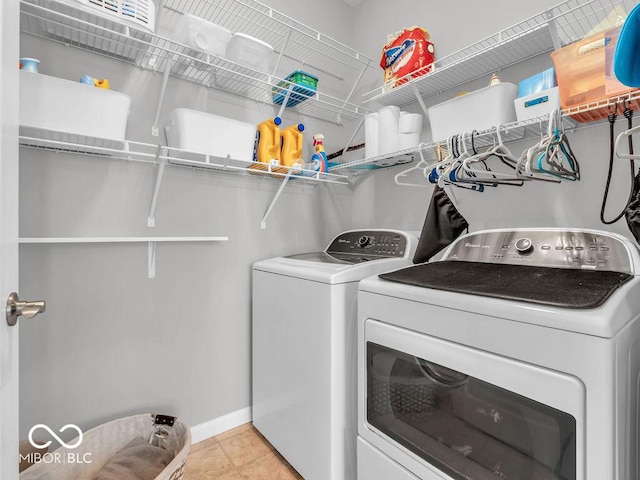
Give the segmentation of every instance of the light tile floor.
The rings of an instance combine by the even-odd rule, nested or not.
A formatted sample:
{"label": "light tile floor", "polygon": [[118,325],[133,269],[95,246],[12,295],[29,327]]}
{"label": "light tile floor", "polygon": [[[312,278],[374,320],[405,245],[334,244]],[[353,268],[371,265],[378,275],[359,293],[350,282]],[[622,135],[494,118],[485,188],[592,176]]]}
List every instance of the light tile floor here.
{"label": "light tile floor", "polygon": [[187,459],[184,480],[304,480],[250,423],[239,427],[193,445]]}

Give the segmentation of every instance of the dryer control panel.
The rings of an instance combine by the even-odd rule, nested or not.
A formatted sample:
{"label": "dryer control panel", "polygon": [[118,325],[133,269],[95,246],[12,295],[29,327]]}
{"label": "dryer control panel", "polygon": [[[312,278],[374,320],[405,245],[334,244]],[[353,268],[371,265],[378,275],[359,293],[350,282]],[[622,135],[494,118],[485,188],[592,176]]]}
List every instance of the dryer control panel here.
{"label": "dryer control panel", "polygon": [[355,231],[344,232],[335,238],[325,251],[330,254],[349,254],[361,256],[372,256],[372,259],[387,258],[401,258],[407,255],[408,242],[406,236],[400,232],[396,231],[378,230],[359,230]]}
{"label": "dryer control panel", "polygon": [[634,274],[633,261],[630,254],[630,247],[620,239],[603,232],[581,231],[550,229],[535,230],[524,229],[507,231],[500,230],[471,233],[460,238],[451,246],[443,260],[457,260],[564,268],[607,270]]}

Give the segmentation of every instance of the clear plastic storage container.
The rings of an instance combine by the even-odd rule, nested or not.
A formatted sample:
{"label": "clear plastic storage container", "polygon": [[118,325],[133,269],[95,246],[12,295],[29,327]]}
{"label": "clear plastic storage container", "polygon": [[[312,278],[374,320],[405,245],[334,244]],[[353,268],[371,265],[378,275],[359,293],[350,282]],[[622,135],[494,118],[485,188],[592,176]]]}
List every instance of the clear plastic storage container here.
{"label": "clear plastic storage container", "polygon": [[200,51],[208,53],[215,56],[222,57],[224,56],[229,42],[232,36],[232,32],[225,28],[216,24],[207,21],[197,16],[185,13],[181,17],[176,27],[175,38],[176,41]]}
{"label": "clear plastic storage container", "polygon": [[[608,98],[629,92],[633,89],[620,83],[615,77],[613,70],[613,57],[620,31],[619,27],[583,39],[551,53],[551,57],[555,67],[562,108],[567,109],[605,100]],[[605,108],[572,117],[579,121],[588,121],[606,117],[608,113]]]}
{"label": "clear plastic storage container", "polygon": [[226,57],[230,60],[242,65],[244,65],[261,72],[268,72],[270,69],[273,50],[272,46],[256,38],[240,33],[234,33],[231,38],[227,47],[226,53]]}

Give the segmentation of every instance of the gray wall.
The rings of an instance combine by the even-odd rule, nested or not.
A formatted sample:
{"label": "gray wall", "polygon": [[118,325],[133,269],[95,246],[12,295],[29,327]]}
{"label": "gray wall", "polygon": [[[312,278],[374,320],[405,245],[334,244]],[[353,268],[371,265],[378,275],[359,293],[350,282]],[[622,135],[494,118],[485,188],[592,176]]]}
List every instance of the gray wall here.
{"label": "gray wall", "polygon": [[[351,226],[351,191],[349,186],[290,182],[269,218],[266,231],[259,224],[280,183],[272,179],[214,173],[186,168],[167,167],[158,202],[155,229],[145,226],[157,169],[152,165],[28,149],[20,149],[20,233],[22,237],[181,236],[229,236],[228,243],[158,244],[155,280],[147,278],[147,244],[21,245],[20,297],[47,299],[47,313],[31,321],[21,322],[21,386],[20,419],[22,438],[33,424],[44,423],[59,427],[71,422],[87,428],[117,417],[149,410],[178,414],[189,425],[197,425],[251,405],[251,266],[254,261],[280,255],[323,249],[334,235]],[[41,59],[40,72],[76,81],[85,73],[110,80],[113,89],[129,94],[133,99],[127,134],[128,139],[149,143],[158,142],[150,133],[162,77],[141,69],[22,34],[21,55]],[[161,118],[177,107],[193,108],[256,124],[278,112],[277,108],[171,78]],[[296,2],[294,17],[343,41],[350,42],[351,8],[336,0],[322,14],[310,0]],[[328,152],[343,146],[355,125],[343,128],[285,112],[284,125],[300,121],[306,124],[309,156],[312,133],[324,133]],[[331,88],[348,92],[352,85],[333,83]],[[289,2],[271,1],[274,8],[286,8]],[[329,22],[330,12],[342,12]]]}
{"label": "gray wall", "polygon": [[[393,177],[402,166],[363,175],[353,190],[346,187],[290,185],[271,216],[266,231],[259,228],[260,219],[279,184],[267,179],[216,174],[177,168],[167,169],[159,200],[155,230],[145,226],[155,173],[154,166],[22,149],[21,154],[21,236],[104,236],[163,235],[170,236],[229,235],[229,242],[217,244],[159,245],[157,256],[157,279],[146,279],[146,245],[21,246],[21,297],[48,299],[47,314],[21,325],[21,432],[40,422],[59,426],[72,421],[86,428],[128,413],[156,410],[174,412],[192,426],[251,405],[250,268],[255,260],[283,254],[321,249],[333,235],[346,228],[383,227],[420,230],[431,188],[395,187]],[[460,0],[456,2],[401,0],[393,3],[393,15],[389,15],[389,2],[366,0],[353,10],[338,0],[325,2],[272,0],[266,3],[360,50],[377,61],[387,33],[418,23],[430,30],[438,56],[444,56],[557,3],[553,0],[530,2]],[[607,127],[601,126],[578,131],[569,137],[582,165],[583,181],[558,185],[531,183],[522,188],[503,187],[481,194],[455,191],[461,210],[474,228],[549,225],[602,228],[598,220],[599,202],[604,184],[608,146]],[[42,59],[42,72],[75,80],[85,73],[111,78],[113,88],[134,97],[128,135],[135,140],[153,142],[149,133],[161,76],[24,36],[20,54]],[[170,91],[162,115],[179,106],[199,109],[254,123],[274,114],[273,108],[170,78]],[[328,152],[343,146],[355,125],[339,128],[305,119],[310,133],[325,133]],[[499,72],[502,80],[515,82],[552,64],[547,55]],[[610,205],[621,208],[627,193],[627,166],[617,161]],[[376,66],[364,79],[359,94],[380,85],[383,72]],[[454,96],[454,90],[426,100],[429,106]],[[469,90],[485,86],[489,79],[480,79],[456,90]],[[427,121],[422,140],[431,140]],[[628,235],[623,224],[611,229]],[[406,109],[420,112],[416,104]],[[512,145],[514,151],[527,145]],[[332,89],[349,88],[331,84]]]}

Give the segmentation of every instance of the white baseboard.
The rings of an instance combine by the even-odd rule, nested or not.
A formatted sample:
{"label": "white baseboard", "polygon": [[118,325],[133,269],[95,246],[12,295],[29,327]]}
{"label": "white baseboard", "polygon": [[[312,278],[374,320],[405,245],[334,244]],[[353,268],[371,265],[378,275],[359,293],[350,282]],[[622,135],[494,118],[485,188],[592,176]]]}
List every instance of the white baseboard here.
{"label": "white baseboard", "polygon": [[252,416],[251,407],[247,407],[223,416],[191,427],[192,444],[194,444],[212,437],[219,434],[237,427],[246,423],[251,422]]}

